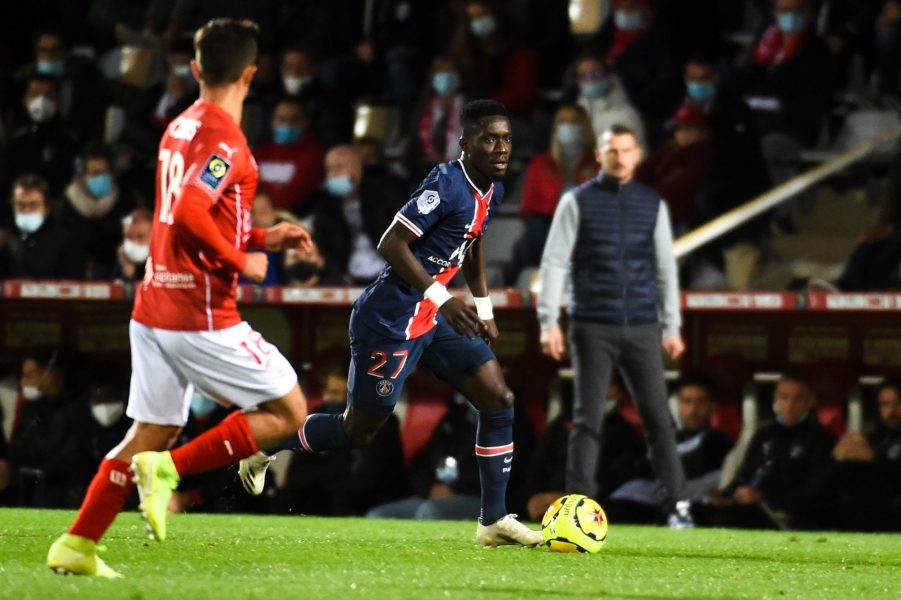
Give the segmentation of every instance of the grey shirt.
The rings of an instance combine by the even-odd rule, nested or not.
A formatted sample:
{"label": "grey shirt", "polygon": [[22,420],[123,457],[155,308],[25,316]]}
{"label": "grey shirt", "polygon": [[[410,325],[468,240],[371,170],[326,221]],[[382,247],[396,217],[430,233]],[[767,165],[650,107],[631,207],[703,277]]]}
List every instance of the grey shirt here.
{"label": "grey shirt", "polygon": [[[537,312],[542,331],[559,325],[559,314],[571,259],[579,228],[579,209],[574,193],[566,192],[562,196],[554,215],[542,257],[539,275],[540,290],[538,299]],[[661,200],[654,233],[654,242],[659,319],[663,326],[663,338],[679,335],[681,324],[679,297],[678,270],[673,249],[673,235],[668,209],[665,202]]]}

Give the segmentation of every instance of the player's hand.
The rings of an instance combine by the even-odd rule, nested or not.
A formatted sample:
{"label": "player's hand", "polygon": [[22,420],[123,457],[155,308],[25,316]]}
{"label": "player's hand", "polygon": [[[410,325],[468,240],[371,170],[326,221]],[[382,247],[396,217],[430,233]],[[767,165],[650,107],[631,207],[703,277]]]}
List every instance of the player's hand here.
{"label": "player's hand", "polygon": [[265,245],[265,249],[271,251],[280,251],[290,249],[295,249],[305,252],[311,251],[313,247],[313,242],[309,232],[304,228],[298,225],[287,222],[281,222],[271,227],[266,230]]}
{"label": "player's hand", "polygon": [[685,352],[685,343],[680,335],[664,337],[662,345],[665,351],[670,358],[675,359],[679,358]]}
{"label": "player's hand", "polygon": [[553,359],[558,361],[562,360],[566,352],[564,337],[562,331],[559,327],[551,327],[542,331],[540,341],[543,353]]}
{"label": "player's hand", "polygon": [[737,504],[748,505],[758,503],[762,498],[762,492],[756,488],[745,486],[741,486],[736,489],[733,498]]}
{"label": "player's hand", "polygon": [[484,328],[483,338],[489,346],[489,347],[494,348],[499,335],[499,331],[495,320],[493,319],[482,321]]}
{"label": "player's hand", "polygon": [[261,282],[265,279],[268,269],[268,254],[261,252],[248,252],[246,255],[246,263],[241,275],[250,280],[256,282]]}
{"label": "player's hand", "polygon": [[475,309],[458,298],[454,297],[443,303],[439,310],[451,326],[459,333],[470,339],[474,339],[478,337],[483,337],[486,333],[486,327],[484,322],[480,320]]}

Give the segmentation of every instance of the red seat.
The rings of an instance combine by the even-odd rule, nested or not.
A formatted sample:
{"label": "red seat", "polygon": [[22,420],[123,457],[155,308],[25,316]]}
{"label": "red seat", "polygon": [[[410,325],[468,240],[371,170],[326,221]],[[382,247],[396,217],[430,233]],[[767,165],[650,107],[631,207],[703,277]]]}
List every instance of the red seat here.
{"label": "red seat", "polygon": [[848,396],[851,389],[856,383],[857,375],[849,360],[822,360],[805,367],[804,372],[810,380],[817,399],[817,413],[819,422],[838,437],[844,434],[847,427],[846,409]]}
{"label": "red seat", "polygon": [[445,415],[454,392],[452,388],[429,373],[418,368],[406,381],[407,406],[401,426],[401,439],[405,463],[408,467],[415,456],[428,442],[435,428]]}
{"label": "red seat", "polygon": [[518,403],[522,408],[530,422],[537,439],[543,434],[547,421],[549,391],[552,384],[558,377],[559,363],[540,353],[528,353],[511,359],[504,362],[505,378],[508,386],[514,393]]}

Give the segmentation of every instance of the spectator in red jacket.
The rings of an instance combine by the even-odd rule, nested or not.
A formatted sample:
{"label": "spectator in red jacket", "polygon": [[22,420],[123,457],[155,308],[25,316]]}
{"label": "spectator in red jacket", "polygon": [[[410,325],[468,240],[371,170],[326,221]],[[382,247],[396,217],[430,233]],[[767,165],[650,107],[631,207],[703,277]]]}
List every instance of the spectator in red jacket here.
{"label": "spectator in red jacket", "polygon": [[525,173],[520,209],[526,230],[515,246],[510,283],[514,283],[520,272],[527,267],[534,267],[539,264],[551,221],[558,202],[564,191],[589,179],[597,174],[598,168],[594,155],[596,144],[590,117],[582,106],[574,104],[565,104],[559,108],[555,115],[550,150],[536,155],[532,159]]}
{"label": "spectator in red jacket", "polygon": [[673,138],[649,156],[638,168],[635,178],[654,189],[667,201],[675,232],[685,232],[693,223],[693,208],[696,194],[713,166],[716,158],[716,147],[709,133],[708,115],[694,104],[686,103],[681,106],[672,119]]}
{"label": "spectator in red jacket", "polygon": [[309,128],[309,122],[303,107],[297,98],[284,97],[276,105],[272,120],[272,141],[259,146],[254,152],[259,167],[260,179],[260,188],[270,194],[275,208],[288,210],[299,216],[305,216],[311,213],[314,207],[308,202],[323,180],[324,172],[324,151],[318,140]]}
{"label": "spectator in red jacket", "polygon": [[465,99],[461,91],[461,81],[460,70],[449,56],[439,56],[433,60],[428,90],[424,93],[424,97],[418,117],[415,122],[416,134],[411,158],[414,164],[425,172],[436,164],[458,158],[461,152],[458,141],[462,134],[462,126],[459,118]]}

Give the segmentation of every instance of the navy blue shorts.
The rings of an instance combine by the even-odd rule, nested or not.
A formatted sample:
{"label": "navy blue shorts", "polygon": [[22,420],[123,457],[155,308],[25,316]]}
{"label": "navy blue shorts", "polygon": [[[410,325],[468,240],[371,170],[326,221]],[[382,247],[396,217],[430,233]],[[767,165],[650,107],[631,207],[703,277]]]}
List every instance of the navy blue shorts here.
{"label": "navy blue shorts", "polygon": [[471,378],[482,365],[496,357],[483,338],[471,340],[456,332],[440,315],[437,326],[427,333],[415,339],[401,341],[384,337],[362,321],[355,310],[351,314],[349,332],[351,352],[351,360],[348,378],[348,404],[363,412],[373,414],[386,415],[391,413],[400,396],[405,381],[420,361],[437,376],[458,390],[467,379]]}

